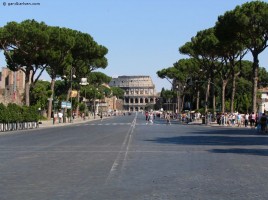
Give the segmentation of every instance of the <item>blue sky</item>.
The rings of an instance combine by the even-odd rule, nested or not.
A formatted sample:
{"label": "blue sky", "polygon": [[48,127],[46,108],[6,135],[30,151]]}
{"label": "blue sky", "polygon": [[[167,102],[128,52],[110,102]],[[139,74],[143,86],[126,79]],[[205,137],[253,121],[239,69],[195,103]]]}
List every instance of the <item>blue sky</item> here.
{"label": "blue sky", "polygon": [[[27,19],[33,19],[44,22],[48,25],[55,26],[66,27],[88,33],[93,37],[96,42],[108,48],[109,52],[106,57],[108,58],[108,67],[101,71],[109,76],[130,75],[150,75],[152,78],[158,92],[163,87],[170,89],[170,83],[157,77],[156,72],[164,68],[170,67],[177,61],[185,56],[179,54],[178,48],[190,40],[197,32],[214,26],[218,16],[223,15],[226,11],[234,9],[236,6],[248,2],[245,0],[75,0],[71,1],[61,0],[39,0],[17,1],[2,0],[0,3],[0,26],[4,26],[7,22],[14,21],[20,22]],[[260,65],[266,68],[268,63],[267,54],[268,48],[260,57]],[[7,6],[11,2],[40,3],[40,5],[17,5]],[[5,66],[4,56],[0,54],[0,66]],[[48,75],[44,74],[42,78],[49,80]],[[252,60],[251,56],[248,56],[247,60]]]}

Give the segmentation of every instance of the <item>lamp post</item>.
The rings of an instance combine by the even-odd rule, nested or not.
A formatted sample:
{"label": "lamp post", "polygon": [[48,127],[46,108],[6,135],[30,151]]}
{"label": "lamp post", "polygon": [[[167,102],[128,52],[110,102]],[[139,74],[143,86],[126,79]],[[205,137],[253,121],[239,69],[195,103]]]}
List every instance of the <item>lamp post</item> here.
{"label": "lamp post", "polygon": [[72,84],[73,78],[77,78],[76,77],[73,73],[73,66],[71,69],[71,79],[70,77],[71,84],[70,82],[71,86],[71,116],[70,121],[72,124],[73,120],[73,112],[72,97]]}
{"label": "lamp post", "polygon": [[94,89],[94,120],[96,117],[96,91],[98,91],[98,89],[97,87],[95,91]]}
{"label": "lamp post", "polygon": [[[87,81],[87,78],[81,78],[81,80],[80,85],[81,85],[85,86],[89,84]],[[86,114],[86,106],[87,108],[86,101],[86,87],[85,90],[85,97],[83,98],[85,98],[84,102],[85,106],[84,113],[84,117]]]}
{"label": "lamp post", "polygon": [[181,109],[180,106],[180,100],[179,91],[179,87],[180,86],[176,85],[176,89],[177,103],[177,113],[179,114]]}
{"label": "lamp post", "polygon": [[[70,116],[71,114],[70,119],[71,124],[72,122],[73,113],[72,108],[73,108],[72,103],[72,90],[73,84],[72,86],[73,78],[76,78],[75,74],[72,73],[74,73],[73,70],[74,72],[74,67],[71,67],[70,74],[70,95],[71,101]],[[63,118],[63,122],[66,122],[65,119],[66,116],[65,115],[66,110],[65,110]],[[67,76],[65,75],[62,77],[65,79],[67,79]]]}
{"label": "lamp post", "polygon": [[39,114],[39,121],[41,121],[41,108],[40,107],[38,108]]}

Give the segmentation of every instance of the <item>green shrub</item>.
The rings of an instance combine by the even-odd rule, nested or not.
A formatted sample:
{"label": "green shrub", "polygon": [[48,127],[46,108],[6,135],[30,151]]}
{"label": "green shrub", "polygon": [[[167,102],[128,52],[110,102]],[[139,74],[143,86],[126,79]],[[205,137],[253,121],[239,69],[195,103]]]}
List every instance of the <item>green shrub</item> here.
{"label": "green shrub", "polygon": [[8,111],[6,107],[3,103],[0,103],[0,123],[7,123],[8,121]]}
{"label": "green shrub", "polygon": [[9,105],[8,103],[7,109],[9,114],[8,118],[9,116],[9,122],[22,122],[23,120],[22,112],[22,108],[16,104],[12,103],[10,103]]}
{"label": "green shrub", "polygon": [[11,103],[6,106],[4,104],[0,103],[0,123],[5,123],[30,122],[38,121],[39,117],[39,115],[38,108],[35,106],[31,106],[29,107],[25,106],[21,107],[16,104],[12,103]]}

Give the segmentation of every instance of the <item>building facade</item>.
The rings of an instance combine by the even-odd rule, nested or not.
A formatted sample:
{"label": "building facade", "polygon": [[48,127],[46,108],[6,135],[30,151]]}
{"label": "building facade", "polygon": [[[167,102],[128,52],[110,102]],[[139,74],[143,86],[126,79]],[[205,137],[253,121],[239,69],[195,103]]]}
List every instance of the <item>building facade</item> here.
{"label": "building facade", "polygon": [[6,104],[11,103],[22,104],[23,97],[25,86],[25,73],[22,71],[21,70],[14,72],[7,68],[5,68],[3,67],[0,73],[0,102]]}
{"label": "building facade", "polygon": [[[117,111],[122,111],[123,109],[123,101],[121,99],[117,99],[114,95],[113,97],[106,97],[103,99],[101,99],[95,100],[95,113],[97,114],[102,112],[103,113],[109,113]],[[92,101],[87,104],[88,107],[94,107],[94,102]],[[93,108],[92,110],[94,110]]]}
{"label": "building facade", "polygon": [[109,86],[114,87],[119,87],[125,91],[124,94],[123,109],[129,111],[141,111],[145,110],[146,106],[155,104],[158,97],[156,92],[155,90],[155,86],[150,76],[120,76],[116,78],[113,78],[109,84]]}
{"label": "building facade", "polygon": [[261,99],[258,99],[257,102],[257,108],[259,113],[263,113],[268,111],[268,87],[264,88],[262,88],[258,89],[258,93],[262,94],[261,95]]}

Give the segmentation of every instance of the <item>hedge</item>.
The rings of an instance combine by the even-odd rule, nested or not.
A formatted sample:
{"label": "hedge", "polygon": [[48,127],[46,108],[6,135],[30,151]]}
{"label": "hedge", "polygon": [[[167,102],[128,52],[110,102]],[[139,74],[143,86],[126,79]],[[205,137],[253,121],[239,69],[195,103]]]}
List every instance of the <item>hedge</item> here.
{"label": "hedge", "polygon": [[31,107],[23,106],[18,106],[17,104],[11,103],[6,106],[2,103],[0,103],[0,123],[12,123],[31,122],[36,122],[38,121],[40,116],[39,115],[38,108],[35,106],[29,106]]}

